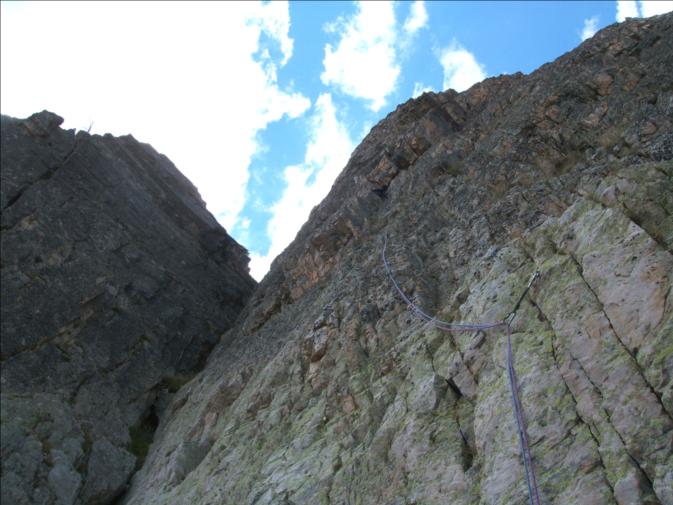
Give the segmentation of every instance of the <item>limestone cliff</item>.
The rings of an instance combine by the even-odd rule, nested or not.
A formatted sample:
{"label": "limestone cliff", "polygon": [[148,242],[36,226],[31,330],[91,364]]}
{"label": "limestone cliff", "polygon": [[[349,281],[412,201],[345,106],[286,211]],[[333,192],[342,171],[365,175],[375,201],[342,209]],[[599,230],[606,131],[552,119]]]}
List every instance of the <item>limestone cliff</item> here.
{"label": "limestone cliff", "polygon": [[2,504],[108,504],[123,491],[135,468],[139,467],[165,403],[176,389],[202,367],[209,352],[235,320],[256,284],[247,273],[248,254],[211,217],[193,185],[162,155],[131,137],[98,136],[59,128],[62,118],[46,111],[22,120],[2,116],[1,132],[2,318],[1,326]]}
{"label": "limestone cliff", "polygon": [[[505,365],[505,339],[502,331],[447,333],[417,319],[393,288],[381,261],[385,236],[392,270],[405,293],[426,311],[446,321],[501,321],[520,303],[512,321],[514,358],[542,504],[673,504],[673,162],[673,14],[608,27],[570,53],[530,74],[490,78],[464,92],[427,93],[402,105],[375,127],[354,153],[326,199],[313,212],[293,243],[275,262],[224,343],[215,348],[204,371],[183,387],[165,410],[148,457],[123,501],[128,505],[172,504],[520,504],[528,502]],[[524,290],[534,271],[540,274],[528,293]]]}

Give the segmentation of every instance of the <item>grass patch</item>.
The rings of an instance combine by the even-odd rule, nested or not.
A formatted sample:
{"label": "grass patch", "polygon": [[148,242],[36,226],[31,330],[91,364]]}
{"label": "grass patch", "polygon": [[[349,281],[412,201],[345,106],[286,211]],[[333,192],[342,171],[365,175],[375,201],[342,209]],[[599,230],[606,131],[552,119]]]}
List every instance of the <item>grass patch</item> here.
{"label": "grass patch", "polygon": [[129,450],[136,458],[136,471],[141,468],[145,461],[150,447],[153,441],[154,434],[158,426],[159,422],[153,407],[152,407],[149,414],[138,424],[130,428],[130,434],[131,440]]}
{"label": "grass patch", "polygon": [[169,393],[175,393],[183,386],[190,381],[194,376],[190,374],[177,374],[171,376],[165,377],[162,382],[162,383]]}

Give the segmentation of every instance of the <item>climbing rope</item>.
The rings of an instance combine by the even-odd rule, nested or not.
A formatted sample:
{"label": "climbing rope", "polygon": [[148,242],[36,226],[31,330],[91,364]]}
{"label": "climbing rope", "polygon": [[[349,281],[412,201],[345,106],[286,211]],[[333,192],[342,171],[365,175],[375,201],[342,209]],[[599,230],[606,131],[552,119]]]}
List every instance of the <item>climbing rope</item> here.
{"label": "climbing rope", "polygon": [[532,276],[526,288],[518,300],[513,309],[503,321],[486,323],[453,323],[439,320],[420,309],[404,292],[395,279],[386,257],[387,237],[385,235],[382,256],[384,267],[396,291],[416,316],[438,328],[445,331],[475,331],[506,327],[507,331],[507,365],[510,388],[512,395],[514,417],[518,428],[520,444],[526,482],[531,505],[540,505],[539,493],[529,445],[522,405],[520,399],[511,344],[511,337],[512,331],[511,324],[517,311],[525,296],[539,275],[537,271]]}
{"label": "climbing rope", "polygon": [[499,327],[503,327],[507,325],[505,321],[491,323],[471,324],[461,324],[448,322],[439,320],[434,317],[429,315],[420,309],[403,291],[393,276],[392,271],[386,257],[387,237],[385,237],[382,255],[383,262],[385,269],[397,292],[413,312],[421,319],[440,329],[447,331],[477,331]]}
{"label": "climbing rope", "polygon": [[525,421],[519,395],[517,378],[513,363],[513,355],[511,345],[511,327],[508,323],[507,338],[507,350],[508,372],[511,394],[512,392],[513,409],[518,428],[521,450],[521,455],[523,460],[526,480],[531,505],[540,505],[537,483],[529,447]]}

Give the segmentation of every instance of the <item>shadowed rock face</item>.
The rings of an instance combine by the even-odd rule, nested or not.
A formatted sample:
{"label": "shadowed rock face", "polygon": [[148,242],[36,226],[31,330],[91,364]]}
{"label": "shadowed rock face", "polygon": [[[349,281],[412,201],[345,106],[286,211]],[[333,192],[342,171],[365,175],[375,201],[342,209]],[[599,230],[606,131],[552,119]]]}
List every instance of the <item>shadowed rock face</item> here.
{"label": "shadowed rock face", "polygon": [[131,137],[96,136],[59,129],[63,119],[46,111],[22,120],[2,116],[1,148],[2,302],[2,504],[110,504],[124,489],[132,472],[140,464],[168,397],[203,365],[210,351],[235,320],[256,285],[247,272],[248,252],[229,237],[209,213],[194,187],[167,158]]}
{"label": "shadowed rock face", "polygon": [[225,343],[216,347],[204,371],[179,391],[162,416],[151,452],[123,501],[129,505],[168,504],[519,504],[528,502],[508,386],[503,335],[497,331],[448,334],[417,321],[396,294],[382,267],[381,250],[387,235],[389,260],[401,286],[424,310],[446,321],[500,321],[512,310],[535,270],[541,275],[523,299],[513,321],[514,359],[543,504],[673,504],[673,295],[673,163],[673,14],[610,26],[573,51],[527,76],[520,74],[489,79],[464,92],[429,93],[400,106],[373,129],[353,155],[332,189],[257,289]]}

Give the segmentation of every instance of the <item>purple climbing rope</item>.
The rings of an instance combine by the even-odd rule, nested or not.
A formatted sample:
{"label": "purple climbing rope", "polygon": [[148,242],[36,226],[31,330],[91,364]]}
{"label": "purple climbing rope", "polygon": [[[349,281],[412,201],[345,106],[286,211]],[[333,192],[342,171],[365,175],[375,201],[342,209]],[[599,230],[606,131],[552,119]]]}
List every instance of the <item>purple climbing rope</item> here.
{"label": "purple climbing rope", "polygon": [[540,502],[536,478],[529,446],[525,421],[519,395],[517,378],[513,362],[513,355],[511,345],[511,327],[508,323],[507,328],[507,350],[508,372],[513,404],[514,413],[518,428],[521,449],[521,453],[524,465],[526,481],[531,505],[540,505]]}
{"label": "purple climbing rope", "polygon": [[504,321],[491,323],[474,324],[468,323],[452,323],[439,320],[423,311],[408,298],[395,279],[386,257],[387,237],[385,237],[382,255],[383,263],[386,271],[393,285],[400,296],[413,312],[421,319],[430,323],[440,329],[447,331],[476,331],[507,326]]}
{"label": "purple climbing rope", "polygon": [[387,239],[386,235],[382,252],[383,264],[390,280],[398,293],[416,316],[438,328],[445,331],[476,331],[503,327],[507,327],[507,364],[510,388],[512,394],[513,410],[518,429],[522,457],[526,482],[531,505],[540,505],[539,493],[529,445],[522,405],[520,399],[511,344],[511,321],[506,321],[515,314],[529,289],[540,273],[535,272],[510,314],[503,321],[488,323],[453,323],[439,320],[420,309],[403,291],[395,279],[386,257]]}

